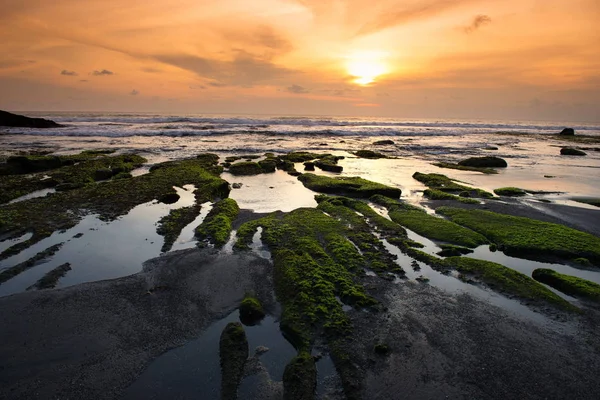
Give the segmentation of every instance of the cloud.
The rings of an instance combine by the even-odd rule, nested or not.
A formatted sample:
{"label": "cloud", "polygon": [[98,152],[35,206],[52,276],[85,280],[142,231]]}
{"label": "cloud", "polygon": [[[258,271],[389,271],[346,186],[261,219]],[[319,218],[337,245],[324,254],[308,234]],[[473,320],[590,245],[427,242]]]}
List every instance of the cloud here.
{"label": "cloud", "polygon": [[470,25],[467,26],[463,28],[466,34],[467,33],[468,34],[473,32],[479,29],[481,26],[489,24],[493,21],[492,20],[489,16],[485,15],[477,15],[473,20]]}
{"label": "cloud", "polygon": [[356,34],[358,36],[370,34],[415,20],[427,18],[436,15],[453,8],[469,3],[477,1],[478,0],[431,0],[423,4],[415,4],[411,6],[406,6],[400,9],[386,9],[369,22],[363,24]]}
{"label": "cloud", "polygon": [[237,86],[248,87],[258,83],[262,83],[267,81],[272,82],[289,76],[296,71],[276,65],[267,58],[261,56],[257,56],[242,50],[235,50],[233,59],[224,61],[192,55],[183,54],[179,55],[155,55],[154,58],[159,61],[190,71],[205,79],[212,80],[207,84],[214,87],[231,86]]}
{"label": "cloud", "polygon": [[84,82],[82,83],[88,82],[88,80],[80,80],[80,82]]}
{"label": "cloud", "polygon": [[301,86],[295,84],[286,88],[286,91],[291,93],[298,94],[303,94],[311,92],[307,89]]}
{"label": "cloud", "polygon": [[100,71],[96,70],[91,73],[92,75],[97,76],[107,76],[115,74],[111,71],[104,69]]}
{"label": "cloud", "polygon": [[61,75],[68,76],[78,76],[78,73],[74,71],[62,70],[61,73]]}
{"label": "cloud", "polygon": [[129,93],[129,94],[133,96],[139,95],[141,93],[138,90],[134,89]]}

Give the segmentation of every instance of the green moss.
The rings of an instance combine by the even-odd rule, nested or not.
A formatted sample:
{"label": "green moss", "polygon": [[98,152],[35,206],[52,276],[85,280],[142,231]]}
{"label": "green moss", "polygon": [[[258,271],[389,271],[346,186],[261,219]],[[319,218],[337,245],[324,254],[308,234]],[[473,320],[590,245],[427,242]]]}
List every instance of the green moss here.
{"label": "green moss", "polygon": [[146,160],[142,157],[135,155],[105,156],[99,157],[95,154],[84,153],[78,155],[70,156],[20,156],[31,162],[38,159],[49,160],[55,160],[52,168],[34,167],[24,169],[31,172],[52,170],[52,172],[43,173],[39,172],[32,175],[22,175],[20,170],[14,171],[9,175],[0,175],[0,186],[4,189],[0,193],[0,203],[4,203],[37,190],[53,187],[60,189],[70,189],[82,187],[100,180],[109,179],[116,174],[127,172],[142,165]]}
{"label": "green moss", "polygon": [[376,196],[371,198],[372,201],[385,206],[388,210],[390,219],[395,222],[417,233],[430,239],[473,248],[488,242],[482,235],[447,220],[427,214],[426,212],[415,207],[397,201]]}
{"label": "green moss", "polygon": [[258,162],[258,164],[263,171],[263,172],[268,173],[275,172],[277,166],[277,162],[273,159],[266,159]]}
{"label": "green moss", "polygon": [[158,222],[157,233],[165,237],[165,241],[161,249],[162,252],[166,252],[170,250],[172,246],[179,236],[183,228],[195,220],[195,219],[199,214],[201,208],[200,205],[195,205],[191,206],[170,210],[169,214],[161,218]]}
{"label": "green moss", "polygon": [[456,223],[469,228],[483,235],[493,242],[500,246],[505,253],[523,256],[528,258],[546,261],[553,257],[568,260],[580,257],[588,258],[595,265],[600,266],[600,238],[565,226],[522,217],[518,217],[481,210],[468,210],[445,207],[437,208],[438,213],[446,216]]}
{"label": "green moss", "polygon": [[14,266],[3,270],[0,273],[0,284],[1,284],[11,279],[21,273],[37,265],[48,258],[51,257],[62,247],[63,243],[61,243],[52,246],[38,253],[29,259]]}
{"label": "green moss", "polygon": [[568,302],[531,278],[519,272],[496,263],[464,257],[451,257],[444,260],[445,264],[463,274],[471,275],[480,280],[493,289],[505,294],[518,297],[536,303],[549,303],[566,310],[574,311],[578,309]]}
{"label": "green moss", "polygon": [[432,189],[436,189],[440,191],[455,193],[465,192],[469,193],[471,197],[492,198],[492,194],[483,190],[458,184],[453,180],[442,174],[424,174],[419,172],[415,172],[412,177]]}
{"label": "green moss", "polygon": [[240,315],[240,319],[244,325],[255,325],[264,318],[265,314],[264,310],[262,305],[258,299],[247,294],[241,303],[239,309]]}
{"label": "green moss", "polygon": [[400,197],[401,191],[399,188],[395,188],[378,183],[366,180],[359,177],[333,177],[323,176],[307,173],[297,177],[306,187],[317,192],[350,196],[357,197],[368,198],[376,194],[379,194],[394,198]]}
{"label": "green moss", "polygon": [[524,196],[528,193],[522,189],[514,187],[503,187],[494,190],[494,193],[499,196],[508,196],[513,197]]}
{"label": "green moss", "polygon": [[18,235],[27,232],[33,232],[33,237],[24,244],[15,245],[0,255],[0,260],[7,254],[24,248],[33,244],[57,230],[68,229],[76,225],[83,215],[94,213],[104,220],[111,220],[125,214],[134,207],[161,197],[166,194],[175,192],[173,186],[181,187],[187,184],[192,184],[196,186],[195,196],[198,204],[220,197],[226,197],[229,192],[228,183],[218,177],[222,169],[217,166],[218,155],[201,155],[195,158],[185,160],[168,162],[153,166],[147,174],[124,180],[113,180],[100,184],[88,185],[66,192],[56,193],[51,196],[36,198],[0,207],[0,234]]}
{"label": "green moss", "polygon": [[234,175],[255,175],[263,173],[264,171],[258,163],[254,162],[238,162],[229,166],[229,172]]}
{"label": "green moss", "polygon": [[285,155],[281,156],[282,159],[295,163],[305,162],[307,161],[311,161],[322,157],[326,155],[322,154],[321,154],[306,152],[292,152]]}
{"label": "green moss", "polygon": [[219,346],[220,350],[220,362],[222,375],[221,384],[221,399],[226,400],[233,400],[237,399],[237,389],[243,377],[244,366],[249,353],[248,343],[244,329],[240,323],[232,322],[227,325],[221,334]]}
{"label": "green moss", "polygon": [[439,256],[444,257],[459,256],[467,254],[473,253],[473,250],[464,247],[444,244],[442,244],[441,246],[440,244],[441,251],[437,253]]}
{"label": "green moss", "polygon": [[311,400],[315,398],[315,393],[317,382],[317,368],[313,357],[308,352],[301,352],[286,366],[283,377],[284,395],[284,400]]}
{"label": "green moss", "polygon": [[461,165],[454,163],[440,162],[432,164],[438,167],[442,168],[458,170],[472,171],[479,172],[486,174],[496,174],[498,173],[495,169],[491,168],[480,167],[476,167]]}
{"label": "green moss", "polygon": [[600,304],[600,285],[596,283],[580,278],[559,273],[550,269],[537,269],[533,271],[532,276],[535,280],[546,284],[566,294],[594,301]]}
{"label": "green moss", "polygon": [[324,171],[340,173],[343,171],[343,166],[338,165],[338,161],[345,158],[342,156],[326,155],[315,161],[314,165]]}
{"label": "green moss", "polygon": [[388,158],[384,154],[377,152],[369,150],[360,150],[353,153],[353,154],[360,158],[375,159]]}
{"label": "green moss", "polygon": [[197,238],[202,241],[206,240],[212,243],[217,247],[221,247],[228,241],[232,227],[232,223],[239,213],[239,207],[236,202],[236,201],[230,198],[226,198],[216,203],[203,222],[196,228],[195,233]]}
{"label": "green moss", "polygon": [[455,195],[435,189],[426,189],[423,194],[427,198],[434,200],[452,200],[467,204],[481,204],[481,202],[475,199],[472,199],[468,197],[463,197]]}

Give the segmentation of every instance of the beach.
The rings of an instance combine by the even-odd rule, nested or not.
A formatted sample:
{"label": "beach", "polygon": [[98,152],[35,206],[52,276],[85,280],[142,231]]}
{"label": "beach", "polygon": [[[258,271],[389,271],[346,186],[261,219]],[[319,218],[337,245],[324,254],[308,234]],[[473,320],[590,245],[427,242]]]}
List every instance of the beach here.
{"label": "beach", "polygon": [[[1,158],[9,166],[10,157],[58,157],[61,166],[7,175],[29,192],[7,191],[0,212],[0,310],[4,327],[0,334],[0,358],[5,359],[0,384],[2,398],[220,398],[222,391],[219,336],[226,325],[240,320],[240,303],[249,296],[258,299],[267,315],[261,324],[243,324],[250,346],[239,382],[231,383],[238,398],[397,399],[461,398],[594,399],[600,391],[595,372],[600,366],[599,309],[592,290],[589,298],[533,277],[538,270],[549,270],[600,285],[600,176],[600,127],[590,124],[476,121],[442,121],[306,117],[40,113],[66,126],[52,129],[0,128]],[[505,159],[507,167],[459,167],[458,163],[475,156]],[[315,367],[315,373],[284,373],[302,359]],[[563,148],[577,148],[586,156],[560,155]],[[575,136],[558,135],[564,126],[574,126]],[[503,194],[500,188],[519,189],[518,196]],[[315,389],[294,397],[297,386]]]}

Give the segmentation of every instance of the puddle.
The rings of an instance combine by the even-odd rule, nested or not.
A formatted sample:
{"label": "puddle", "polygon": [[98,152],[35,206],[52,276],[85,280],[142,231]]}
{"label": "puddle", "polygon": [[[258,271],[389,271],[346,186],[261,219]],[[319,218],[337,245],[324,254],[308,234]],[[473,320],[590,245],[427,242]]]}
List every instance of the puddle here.
{"label": "puddle", "polygon": [[196,246],[195,232],[195,228],[199,226],[204,220],[213,207],[213,203],[209,202],[201,204],[201,209],[199,214],[194,221],[186,226],[181,232],[178,238],[173,245],[170,251],[180,250],[192,248]]}
{"label": "puddle", "polygon": [[43,189],[35,191],[14,199],[8,202],[8,204],[11,204],[31,199],[40,197],[44,197],[49,194],[55,193],[57,191],[53,188],[46,188],[48,189]]}
{"label": "puddle", "polygon": [[271,259],[271,254],[267,247],[263,244],[262,239],[262,234],[263,228],[258,226],[257,230],[253,236],[252,241],[250,245],[251,250],[257,255],[262,258],[269,260]]}
{"label": "puddle", "polygon": [[289,175],[285,172],[278,170],[276,172],[267,174],[261,174],[253,176],[235,176],[229,173],[223,173],[220,177],[231,183],[242,183],[242,187],[238,189],[232,189],[229,196],[236,201],[241,209],[248,209],[258,213],[272,212],[279,210],[286,212],[302,207],[317,207],[314,197],[316,193],[304,187],[302,183],[295,177]]}
{"label": "puddle", "polygon": [[316,398],[329,398],[327,396],[331,391],[335,391],[342,386],[341,380],[335,368],[333,361],[329,355],[326,355],[316,362],[317,370],[317,383]]}
{"label": "puddle", "polygon": [[[222,331],[229,322],[239,322],[239,313],[237,310],[210,326],[197,338],[180,347],[168,351],[154,360],[142,374],[125,392],[123,399],[196,399],[200,398],[204,400],[220,399],[220,390],[221,378],[219,354],[219,340]],[[296,354],[296,350],[284,339],[279,330],[279,323],[271,316],[266,316],[259,326],[244,326],[249,344],[249,355],[252,356],[258,346],[266,346],[269,350],[258,357],[267,370],[272,380],[281,382],[285,366]]]}
{"label": "puddle", "polygon": [[[156,222],[162,217],[168,214],[169,210],[194,204],[194,185],[186,185],[185,189],[175,188],[180,196],[179,202],[169,205],[154,201],[136,206],[126,215],[114,221],[108,222],[101,221],[94,215],[89,215],[83,218],[78,225],[64,232],[57,232],[18,254],[0,262],[0,268],[11,267],[28,259],[39,252],[55,244],[65,243],[59,251],[45,262],[18,275],[0,286],[0,297],[24,291],[52,269],[61,264],[69,262],[72,268],[67,275],[59,280],[57,287],[64,287],[86,282],[117,278],[140,272],[144,261],[159,256],[164,239],[156,233]],[[75,239],[76,234],[84,235]]]}
{"label": "puddle", "polygon": [[226,244],[222,247],[221,252],[224,254],[233,254],[233,247],[237,240],[237,231],[235,230],[231,230],[229,238]]}

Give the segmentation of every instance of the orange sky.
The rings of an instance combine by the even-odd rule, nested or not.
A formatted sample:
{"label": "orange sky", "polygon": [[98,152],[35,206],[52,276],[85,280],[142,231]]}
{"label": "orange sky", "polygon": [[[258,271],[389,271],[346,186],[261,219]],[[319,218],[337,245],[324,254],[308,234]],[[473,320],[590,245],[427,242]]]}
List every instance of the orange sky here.
{"label": "orange sky", "polygon": [[596,0],[350,0],[346,1],[308,0],[130,0],[126,2],[113,0],[0,0],[0,108],[9,110],[140,111],[187,113],[337,114],[403,117],[476,118],[600,121],[600,3]]}

